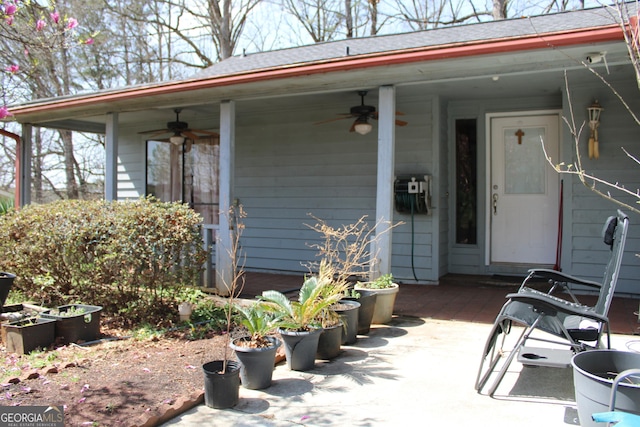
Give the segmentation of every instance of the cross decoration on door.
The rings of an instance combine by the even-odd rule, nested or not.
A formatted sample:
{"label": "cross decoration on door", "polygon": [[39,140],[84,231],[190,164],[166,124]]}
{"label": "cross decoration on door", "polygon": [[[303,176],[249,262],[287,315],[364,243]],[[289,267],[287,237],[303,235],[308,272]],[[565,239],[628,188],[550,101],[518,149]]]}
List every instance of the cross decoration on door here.
{"label": "cross decoration on door", "polygon": [[521,145],[522,143],[522,137],[526,134],[520,129],[518,129],[515,133],[515,134],[518,138],[518,144]]}

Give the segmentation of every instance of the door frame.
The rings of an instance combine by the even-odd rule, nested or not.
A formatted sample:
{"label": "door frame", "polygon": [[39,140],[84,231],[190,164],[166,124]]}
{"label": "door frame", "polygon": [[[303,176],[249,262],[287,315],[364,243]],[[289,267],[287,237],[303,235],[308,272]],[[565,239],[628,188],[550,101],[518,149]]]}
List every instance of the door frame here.
{"label": "door frame", "polygon": [[[488,199],[491,191],[492,132],[491,123],[493,118],[504,118],[526,116],[557,115],[558,121],[558,155],[561,155],[562,147],[562,109],[545,109],[543,110],[522,110],[516,111],[485,113],[485,195],[483,203],[485,214],[485,225],[484,230],[485,236],[484,263],[486,268],[490,268],[493,264],[491,262],[491,204]],[[512,265],[516,267],[517,263]]]}

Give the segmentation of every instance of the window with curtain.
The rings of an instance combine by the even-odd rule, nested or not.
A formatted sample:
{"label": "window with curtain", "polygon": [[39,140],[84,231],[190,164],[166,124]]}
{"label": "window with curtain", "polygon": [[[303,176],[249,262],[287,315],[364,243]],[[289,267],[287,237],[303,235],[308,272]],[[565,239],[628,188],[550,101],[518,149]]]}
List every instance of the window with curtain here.
{"label": "window with curtain", "polygon": [[217,224],[219,209],[219,138],[206,135],[195,140],[187,139],[182,145],[175,145],[166,140],[147,140],[146,157],[146,194],[154,196],[163,201],[182,201],[202,215],[204,224]]}

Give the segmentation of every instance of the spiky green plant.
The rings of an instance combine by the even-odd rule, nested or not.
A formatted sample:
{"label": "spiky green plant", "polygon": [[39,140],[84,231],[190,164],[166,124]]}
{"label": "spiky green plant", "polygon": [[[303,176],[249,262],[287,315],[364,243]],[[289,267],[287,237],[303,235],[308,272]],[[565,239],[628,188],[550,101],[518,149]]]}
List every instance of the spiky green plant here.
{"label": "spiky green plant", "polygon": [[261,298],[265,303],[265,307],[269,310],[276,313],[280,318],[279,322],[281,328],[296,331],[304,331],[322,327],[320,318],[323,311],[340,300],[343,295],[338,293],[330,294],[326,294],[326,288],[330,283],[315,276],[311,276],[306,278],[299,292],[298,301],[290,301],[285,295],[280,292],[273,290],[263,291]]}
{"label": "spiky green plant", "polygon": [[263,303],[259,302],[255,302],[248,306],[237,304],[233,308],[240,314],[241,320],[241,324],[246,327],[252,341],[258,345],[266,343],[265,337],[276,328],[279,326],[279,318],[275,313],[266,309]]}
{"label": "spiky green plant", "polygon": [[3,215],[7,213],[12,209],[14,208],[14,203],[13,199],[3,198],[4,199],[0,199],[0,215]]}

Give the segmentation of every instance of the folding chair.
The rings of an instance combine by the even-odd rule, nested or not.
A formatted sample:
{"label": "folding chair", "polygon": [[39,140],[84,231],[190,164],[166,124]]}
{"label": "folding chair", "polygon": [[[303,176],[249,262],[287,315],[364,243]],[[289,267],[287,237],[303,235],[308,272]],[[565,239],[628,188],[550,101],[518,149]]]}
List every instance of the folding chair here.
{"label": "folding chair", "polygon": [[[507,356],[487,393],[492,397],[517,353],[521,364],[554,367],[569,367],[572,356],[578,352],[596,348],[602,348],[602,334],[606,331],[606,347],[610,349],[610,338],[609,321],[607,316],[617,281],[625,244],[628,226],[628,217],[618,209],[617,215],[608,218],[603,229],[604,242],[611,247],[611,255],[605,270],[602,283],[576,278],[554,270],[544,269],[532,269],[524,280],[517,293],[508,294],[506,302],[497,316],[484,348],[475,387],[480,394],[503,356]],[[599,295],[595,305],[589,306],[580,303],[574,292],[576,286],[598,289]],[[511,350],[505,348],[507,336],[516,325],[523,329]],[[548,344],[541,347],[527,347],[527,341],[544,342]],[[537,290],[532,287],[543,281],[547,287],[546,291]],[[568,295],[569,299],[559,297],[560,292]]]}

